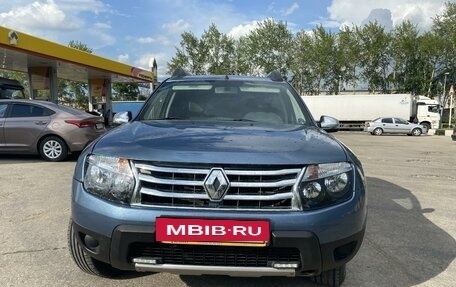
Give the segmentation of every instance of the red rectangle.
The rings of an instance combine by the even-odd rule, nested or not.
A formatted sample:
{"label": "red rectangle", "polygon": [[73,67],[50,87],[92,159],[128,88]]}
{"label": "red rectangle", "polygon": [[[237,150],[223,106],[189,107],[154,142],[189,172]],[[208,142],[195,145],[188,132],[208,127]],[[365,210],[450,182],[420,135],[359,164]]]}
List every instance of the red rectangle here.
{"label": "red rectangle", "polygon": [[213,242],[237,242],[263,244],[264,245],[269,241],[270,233],[270,226],[268,221],[252,220],[226,220],[182,218],[166,218],[162,217],[156,219],[156,240],[162,242],[182,243]]}

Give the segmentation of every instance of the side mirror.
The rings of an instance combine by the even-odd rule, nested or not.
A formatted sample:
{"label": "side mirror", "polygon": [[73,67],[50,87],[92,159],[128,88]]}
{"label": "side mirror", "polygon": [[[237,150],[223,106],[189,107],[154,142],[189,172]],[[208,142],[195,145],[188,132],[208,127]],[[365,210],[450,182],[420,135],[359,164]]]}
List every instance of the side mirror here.
{"label": "side mirror", "polygon": [[119,112],[114,115],[113,120],[113,124],[117,125],[121,125],[122,124],[127,123],[132,119],[132,115],[131,112],[127,111],[128,112]]}
{"label": "side mirror", "polygon": [[320,128],[328,132],[337,132],[339,129],[339,122],[336,118],[328,116],[321,116],[319,123]]}

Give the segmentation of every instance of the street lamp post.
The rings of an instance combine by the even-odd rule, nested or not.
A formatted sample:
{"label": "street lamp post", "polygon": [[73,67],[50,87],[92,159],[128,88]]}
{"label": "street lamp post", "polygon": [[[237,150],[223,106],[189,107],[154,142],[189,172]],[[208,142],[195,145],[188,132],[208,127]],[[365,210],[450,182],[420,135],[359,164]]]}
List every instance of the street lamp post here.
{"label": "street lamp post", "polygon": [[446,85],[447,75],[449,75],[449,72],[445,72],[444,77],[444,81],[442,97],[441,102],[442,107],[440,113],[440,117],[441,117],[440,121],[441,125],[441,129],[443,126],[443,120],[442,120],[444,105],[445,107],[445,99],[446,89]]}
{"label": "street lamp post", "polygon": [[338,90],[337,94],[340,94],[341,88],[340,90],[341,78],[343,76],[339,75],[338,78],[337,90]]}
{"label": "street lamp post", "polygon": [[449,93],[450,98],[449,115],[448,127],[451,127],[452,121],[452,111],[454,107],[453,108],[454,103],[453,99],[454,95],[454,85],[451,85]]}

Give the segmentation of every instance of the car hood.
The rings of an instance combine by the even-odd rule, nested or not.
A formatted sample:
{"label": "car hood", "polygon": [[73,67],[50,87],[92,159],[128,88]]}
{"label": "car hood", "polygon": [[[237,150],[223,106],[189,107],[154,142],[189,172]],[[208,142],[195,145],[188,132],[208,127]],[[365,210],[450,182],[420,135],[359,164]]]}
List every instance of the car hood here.
{"label": "car hood", "polygon": [[304,164],[346,161],[347,157],[342,145],[330,135],[316,127],[263,125],[259,123],[231,122],[233,123],[182,121],[153,121],[145,122],[135,121],[116,128],[106,134],[95,144],[92,152],[96,154],[140,160],[160,162],[190,163],[235,164],[300,165]]}

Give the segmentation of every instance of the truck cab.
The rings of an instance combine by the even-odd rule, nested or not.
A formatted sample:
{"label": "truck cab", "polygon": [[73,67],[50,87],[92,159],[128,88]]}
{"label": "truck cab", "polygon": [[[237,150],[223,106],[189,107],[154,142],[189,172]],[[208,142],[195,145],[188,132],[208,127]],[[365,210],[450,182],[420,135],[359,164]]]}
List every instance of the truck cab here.
{"label": "truck cab", "polygon": [[432,128],[434,129],[438,128],[440,121],[440,106],[438,101],[429,98],[425,96],[417,96],[417,103],[416,107],[417,109],[416,116],[418,123],[425,127],[428,130]]}

